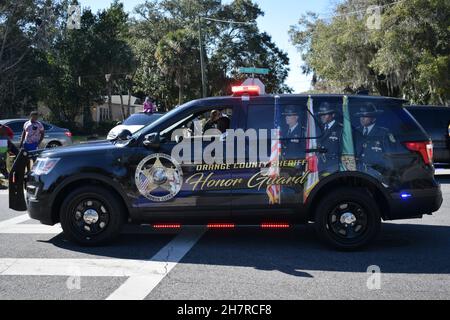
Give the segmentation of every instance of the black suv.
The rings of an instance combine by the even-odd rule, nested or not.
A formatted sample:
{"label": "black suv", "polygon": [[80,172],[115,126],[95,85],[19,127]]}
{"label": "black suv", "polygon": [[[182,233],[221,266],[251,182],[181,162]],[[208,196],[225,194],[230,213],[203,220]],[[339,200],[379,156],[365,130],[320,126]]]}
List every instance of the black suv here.
{"label": "black suv", "polygon": [[450,134],[449,130],[450,124],[450,107],[438,106],[406,106],[406,108],[422,126],[430,136],[433,142],[433,158],[436,165],[450,165]]}
{"label": "black suv", "polygon": [[[83,245],[102,244],[118,235],[124,222],[149,223],[166,227],[190,224],[231,227],[239,225],[259,225],[263,227],[280,227],[313,221],[319,237],[340,250],[354,250],[367,244],[377,235],[382,220],[418,218],[438,210],[442,202],[440,186],[434,178],[431,140],[414,118],[403,108],[404,100],[379,97],[331,95],[260,95],[251,87],[235,88],[233,96],[202,99],[186,103],[134,134],[124,131],[113,141],[102,141],[28,154],[23,150],[14,165],[10,177],[10,208],[17,210],[28,210],[30,217],[50,225],[60,222],[67,238]],[[26,201],[23,193],[24,167],[29,158],[35,159],[32,171],[26,178]],[[226,148],[233,144],[239,148]]]}

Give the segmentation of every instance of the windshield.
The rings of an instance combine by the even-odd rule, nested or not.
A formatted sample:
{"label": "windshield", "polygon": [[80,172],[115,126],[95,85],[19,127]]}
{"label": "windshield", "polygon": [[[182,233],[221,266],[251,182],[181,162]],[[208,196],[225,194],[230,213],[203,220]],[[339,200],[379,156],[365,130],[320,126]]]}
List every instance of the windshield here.
{"label": "windshield", "polygon": [[149,124],[153,122],[162,116],[161,114],[150,114],[141,113],[137,114],[133,114],[123,122],[123,125],[142,125],[144,126]]}
{"label": "windshield", "polygon": [[172,117],[178,113],[183,111],[184,109],[190,105],[190,103],[188,103],[181,106],[177,107],[173,109],[156,120],[137,131],[132,135],[132,138],[135,139],[139,138],[139,136],[143,133],[151,132],[151,130]]}

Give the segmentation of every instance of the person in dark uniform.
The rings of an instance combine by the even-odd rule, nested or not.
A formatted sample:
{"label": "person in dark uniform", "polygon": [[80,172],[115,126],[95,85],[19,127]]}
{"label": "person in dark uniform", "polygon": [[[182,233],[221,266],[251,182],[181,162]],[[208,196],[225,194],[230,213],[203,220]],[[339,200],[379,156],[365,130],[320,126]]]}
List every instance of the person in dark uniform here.
{"label": "person in dark uniform", "polygon": [[283,159],[286,160],[297,159],[303,155],[305,146],[302,143],[302,127],[299,121],[299,114],[295,106],[287,106],[283,113],[287,127],[281,132],[282,144],[282,151]]}
{"label": "person in dark uniform", "polygon": [[396,141],[395,137],[390,132],[387,128],[381,127],[377,125],[377,119],[383,112],[382,110],[378,110],[373,103],[367,103],[361,107],[356,116],[360,117],[360,125],[357,129],[355,139],[356,155],[360,169],[366,172],[370,171],[373,169],[381,173],[386,166],[386,161],[384,157],[384,153],[392,149]]}
{"label": "person in dark uniform", "polygon": [[322,126],[322,135],[319,141],[319,147],[326,149],[326,153],[321,153],[319,157],[319,170],[323,176],[323,174],[330,174],[339,170],[339,159],[341,151],[341,142],[343,129],[343,125],[336,120],[336,110],[327,101],[321,104],[317,113],[320,118]]}

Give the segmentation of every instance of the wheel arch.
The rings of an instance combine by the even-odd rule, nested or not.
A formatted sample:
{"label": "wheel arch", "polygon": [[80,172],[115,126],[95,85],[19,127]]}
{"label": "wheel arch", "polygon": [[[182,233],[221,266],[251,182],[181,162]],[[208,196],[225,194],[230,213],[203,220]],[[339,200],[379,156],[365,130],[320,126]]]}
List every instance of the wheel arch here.
{"label": "wheel arch", "polygon": [[318,185],[314,188],[308,198],[307,202],[305,203],[307,211],[307,217],[310,221],[314,221],[314,216],[315,210],[323,197],[329,192],[341,187],[357,187],[366,189],[379,205],[380,213],[383,220],[390,220],[390,215],[389,194],[381,184],[374,178],[366,174],[355,172],[343,172],[335,174],[329,176],[320,181]]}
{"label": "wheel arch", "polygon": [[83,174],[83,175],[68,179],[53,192],[54,196],[51,202],[51,207],[52,219],[54,223],[59,222],[59,211],[63,202],[65,197],[73,190],[80,187],[85,186],[93,185],[102,187],[109,191],[116,196],[122,203],[124,207],[127,211],[126,213],[127,219],[130,215],[130,208],[126,200],[126,196],[117,183],[112,180],[107,178],[100,175],[87,174]]}

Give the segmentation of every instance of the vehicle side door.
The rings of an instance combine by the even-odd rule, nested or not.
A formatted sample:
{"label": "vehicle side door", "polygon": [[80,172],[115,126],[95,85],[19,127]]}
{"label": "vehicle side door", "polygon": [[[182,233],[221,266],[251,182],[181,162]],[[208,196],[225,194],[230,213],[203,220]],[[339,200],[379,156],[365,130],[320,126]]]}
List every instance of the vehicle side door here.
{"label": "vehicle side door", "polygon": [[[253,99],[245,106],[246,118],[245,129],[249,135],[246,139],[246,151],[245,159],[241,160],[233,172],[233,178],[238,177],[242,178],[242,183],[234,187],[232,193],[232,214],[236,216],[247,215],[259,215],[268,210],[277,215],[284,213],[294,213],[301,209],[303,202],[303,186],[305,182],[305,152],[307,144],[306,134],[307,124],[307,98],[288,101],[281,99],[272,98],[264,100]],[[256,146],[258,149],[256,162],[251,150]],[[256,131],[255,135],[250,135],[250,131]]]}
{"label": "vehicle side door", "polygon": [[[231,213],[231,187],[228,183],[231,178],[231,172],[223,166],[216,166],[205,164],[202,158],[203,151],[211,142],[205,141],[198,135],[194,133],[200,124],[200,130],[196,133],[203,133],[201,125],[205,123],[206,118],[212,110],[220,110],[224,117],[230,117],[230,129],[235,126],[234,122],[236,118],[237,107],[232,103],[201,105],[180,114],[158,127],[158,132],[146,133],[146,135],[158,134],[160,138],[160,144],[158,148],[144,147],[144,140],[135,147],[132,158],[133,176],[136,184],[134,188],[132,206],[154,216],[165,215],[170,211],[170,216],[194,217],[209,216],[220,218],[229,217]],[[173,192],[168,192],[164,190],[152,189],[148,194],[144,194],[138,187],[140,172],[144,170],[151,174],[156,173],[151,171],[155,165],[155,161],[159,161],[163,166],[162,170],[168,170],[172,173],[175,168],[178,175],[177,185]],[[225,140],[220,141],[220,133],[210,140],[219,141],[225,151]],[[200,151],[200,155],[195,152],[196,148]],[[230,112],[227,116],[225,111]],[[189,154],[185,153],[189,149]],[[144,185],[146,183],[143,176]]]}

